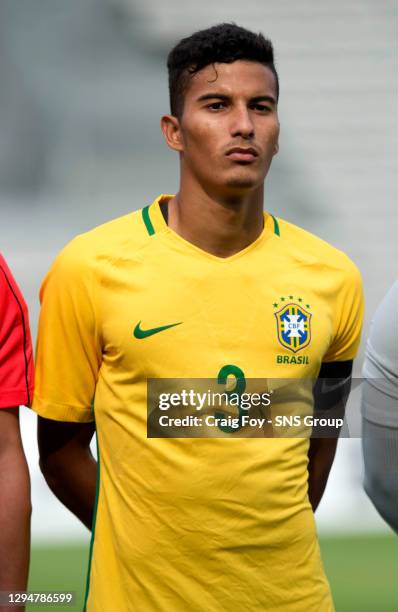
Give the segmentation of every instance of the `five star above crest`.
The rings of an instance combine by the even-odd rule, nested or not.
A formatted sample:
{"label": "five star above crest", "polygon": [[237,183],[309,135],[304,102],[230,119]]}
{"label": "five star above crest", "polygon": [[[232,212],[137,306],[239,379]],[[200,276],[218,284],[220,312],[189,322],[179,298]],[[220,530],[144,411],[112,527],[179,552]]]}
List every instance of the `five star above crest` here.
{"label": "five star above crest", "polygon": [[[279,298],[280,302],[285,302],[288,300],[292,301],[296,301],[301,304],[304,301],[303,298],[296,296],[298,297],[296,297],[292,295],[287,296],[289,297],[282,296]],[[280,304],[279,302],[274,302],[273,304],[273,308],[278,308]],[[310,307],[309,303],[305,304],[305,307],[309,309]]]}

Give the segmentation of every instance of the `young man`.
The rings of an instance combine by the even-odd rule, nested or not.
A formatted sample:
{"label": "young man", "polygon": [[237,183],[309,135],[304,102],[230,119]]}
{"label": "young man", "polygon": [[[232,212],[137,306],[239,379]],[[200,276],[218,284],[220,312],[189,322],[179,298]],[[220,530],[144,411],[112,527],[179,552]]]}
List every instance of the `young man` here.
{"label": "young man", "polygon": [[[30,518],[31,509],[30,502],[30,488],[29,475],[20,435],[18,410],[20,405],[29,405],[33,394],[33,362],[27,308],[19,289],[3,257],[0,254],[0,591],[26,590],[29,560]],[[5,611],[12,608],[0,605],[0,611]]]}
{"label": "young man", "polygon": [[[196,33],[180,42],[168,56],[171,113],[160,121],[167,145],[180,154],[180,188],[177,196],[160,196],[151,205],[76,238],[61,253],[44,282],[37,363],[38,372],[35,408],[39,414],[39,441],[43,473],[55,493],[93,532],[86,604],[89,611],[281,610],[288,612],[332,610],[333,606],[321,563],[313,515],[324,490],[337,440],[317,439],[310,446],[307,438],[264,439],[225,439],[234,435],[197,439],[159,439],[147,437],[147,379],[214,378],[225,384],[232,375],[241,386],[248,378],[315,378],[325,361],[323,375],[349,375],[359,340],[362,304],[360,277],[348,257],[306,232],[263,212],[264,180],[278,147],[278,81],[271,42],[236,25],[224,24]],[[95,504],[95,463],[88,449],[95,421],[100,456],[97,495]]]}

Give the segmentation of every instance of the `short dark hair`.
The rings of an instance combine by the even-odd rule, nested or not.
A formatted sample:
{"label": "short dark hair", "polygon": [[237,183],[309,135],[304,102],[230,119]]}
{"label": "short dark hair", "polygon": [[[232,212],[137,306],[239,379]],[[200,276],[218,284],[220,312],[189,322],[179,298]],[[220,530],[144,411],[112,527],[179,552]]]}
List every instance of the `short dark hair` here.
{"label": "short dark hair", "polygon": [[277,99],[279,95],[279,82],[274,63],[274,55],[272,43],[260,33],[257,34],[233,23],[222,23],[206,29],[198,31],[180,41],[169,53],[167,63],[169,78],[170,109],[172,114],[177,117],[181,117],[184,104],[184,96],[192,76],[208,65],[216,63],[231,63],[237,60],[246,60],[258,62],[268,67],[275,76],[276,83]]}

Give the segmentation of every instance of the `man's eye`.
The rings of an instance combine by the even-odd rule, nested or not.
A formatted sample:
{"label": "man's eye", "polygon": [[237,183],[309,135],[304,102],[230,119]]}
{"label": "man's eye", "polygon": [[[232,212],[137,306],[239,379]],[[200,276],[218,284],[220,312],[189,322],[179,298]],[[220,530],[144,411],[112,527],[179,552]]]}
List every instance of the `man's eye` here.
{"label": "man's eye", "polygon": [[255,104],[253,107],[254,109],[263,113],[271,112],[272,109],[269,106],[261,104]]}
{"label": "man's eye", "polygon": [[214,102],[208,105],[208,108],[211,110],[220,110],[224,108],[225,106],[225,102],[221,102]]}

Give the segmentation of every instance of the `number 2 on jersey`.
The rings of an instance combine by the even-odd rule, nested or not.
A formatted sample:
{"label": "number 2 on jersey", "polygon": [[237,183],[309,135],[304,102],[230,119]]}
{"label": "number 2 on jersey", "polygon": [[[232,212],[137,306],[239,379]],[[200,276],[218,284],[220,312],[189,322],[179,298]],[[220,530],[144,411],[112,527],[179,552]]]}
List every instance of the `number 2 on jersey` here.
{"label": "number 2 on jersey", "polygon": [[[231,389],[224,389],[229,399],[232,394],[237,394],[239,397],[238,416],[239,420],[239,426],[234,428],[230,426],[218,424],[219,429],[225,433],[231,433],[237,431],[242,427],[241,418],[244,412],[240,406],[240,397],[246,388],[246,381],[244,373],[238,366],[232,364],[230,365],[226,365],[221,368],[218,374],[218,384],[223,385],[228,385],[228,377],[234,376],[235,380],[235,386]],[[218,410],[215,414],[216,419],[221,419],[226,417],[225,413]]]}

